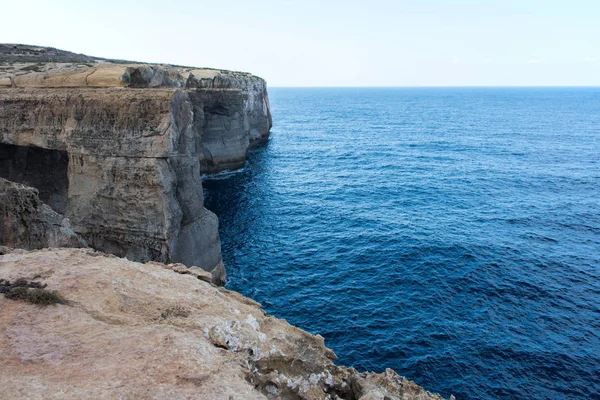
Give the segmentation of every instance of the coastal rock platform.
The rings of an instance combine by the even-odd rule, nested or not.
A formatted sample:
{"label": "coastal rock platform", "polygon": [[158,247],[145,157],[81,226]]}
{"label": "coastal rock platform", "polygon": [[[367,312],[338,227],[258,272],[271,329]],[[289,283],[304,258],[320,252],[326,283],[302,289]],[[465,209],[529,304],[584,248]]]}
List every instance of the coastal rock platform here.
{"label": "coastal rock platform", "polygon": [[[265,313],[257,303],[236,293],[210,284],[205,272],[152,262],[142,264],[85,249],[46,249],[35,251],[14,250],[0,257],[0,311],[0,379],[3,383],[2,396],[6,398],[53,399],[89,398],[186,399],[348,399],[377,400],[441,399],[390,370],[380,373],[360,373],[353,369],[334,365],[335,354],[325,346],[323,338],[303,331]],[[18,285],[43,288],[60,296],[59,304],[42,306],[8,298]]]}

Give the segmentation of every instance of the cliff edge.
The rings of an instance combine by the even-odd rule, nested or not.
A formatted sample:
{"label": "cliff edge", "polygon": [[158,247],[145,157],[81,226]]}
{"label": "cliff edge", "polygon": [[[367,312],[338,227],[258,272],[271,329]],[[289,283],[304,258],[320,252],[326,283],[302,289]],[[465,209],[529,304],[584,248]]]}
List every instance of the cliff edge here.
{"label": "cliff edge", "polygon": [[[249,147],[268,139],[271,119],[265,81],[247,73],[102,59],[50,48],[0,44],[0,287],[0,347],[2,394],[5,398],[58,399],[84,398],[187,399],[312,399],[381,400],[442,399],[391,371],[364,374],[332,363],[337,358],[319,335],[312,335],[265,313],[258,303],[213,284],[225,281],[216,216],[204,208],[200,174],[242,166]],[[34,249],[53,246],[82,247],[89,245],[110,255],[86,249],[11,250],[1,245]]]}
{"label": "cliff edge", "polygon": [[[378,400],[441,399],[389,370],[380,374],[362,372],[334,365],[335,354],[325,346],[322,336],[307,333],[265,313],[257,303],[238,294],[210,284],[206,272],[177,265],[163,265],[153,262],[142,264],[85,249],[47,249],[31,252],[16,250],[0,257],[0,357],[2,361],[0,372],[4,397],[36,399],[108,398],[163,399],[320,399]],[[33,305],[41,300],[57,304],[44,306]]]}
{"label": "cliff edge", "polygon": [[265,81],[250,74],[238,72],[108,60],[48,48],[22,45],[0,45],[0,177],[39,189],[39,198],[60,215],[69,219],[72,229],[93,248],[138,261],[178,262],[199,266],[209,271],[222,269],[217,217],[203,207],[201,174],[243,166],[249,146],[268,140],[271,120]]}

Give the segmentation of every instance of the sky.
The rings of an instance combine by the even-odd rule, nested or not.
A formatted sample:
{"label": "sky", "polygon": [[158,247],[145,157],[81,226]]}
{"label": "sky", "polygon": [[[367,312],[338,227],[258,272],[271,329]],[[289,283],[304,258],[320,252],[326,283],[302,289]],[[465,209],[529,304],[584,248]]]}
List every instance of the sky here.
{"label": "sky", "polygon": [[271,86],[600,86],[600,0],[501,0],[440,0],[290,1],[286,0],[170,1],[112,1],[31,0],[26,2],[6,1],[0,7],[0,42],[42,45],[102,57],[247,71],[265,78]]}

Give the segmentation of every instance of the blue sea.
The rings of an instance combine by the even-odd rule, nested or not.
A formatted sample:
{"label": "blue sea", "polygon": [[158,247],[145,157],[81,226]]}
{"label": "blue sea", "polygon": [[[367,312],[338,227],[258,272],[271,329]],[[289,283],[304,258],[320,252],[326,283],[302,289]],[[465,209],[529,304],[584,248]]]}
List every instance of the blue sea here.
{"label": "blue sea", "polygon": [[218,214],[224,259],[229,274],[228,286],[262,303],[266,311],[310,332],[321,334],[339,357],[339,364],[380,372],[388,366],[431,391],[461,399],[557,399],[600,398],[600,88],[274,88],[269,90],[274,124],[270,142],[251,152],[245,169],[205,179],[206,207]]}

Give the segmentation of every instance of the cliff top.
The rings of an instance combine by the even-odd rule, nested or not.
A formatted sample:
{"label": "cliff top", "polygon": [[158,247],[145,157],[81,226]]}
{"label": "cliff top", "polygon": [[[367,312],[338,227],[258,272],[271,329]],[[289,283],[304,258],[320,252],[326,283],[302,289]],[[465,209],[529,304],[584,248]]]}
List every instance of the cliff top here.
{"label": "cliff top", "polygon": [[[323,338],[303,331],[265,313],[257,303],[234,292],[211,285],[209,274],[195,267],[189,269],[180,264],[138,263],[85,249],[47,249],[38,251],[15,250],[0,257],[0,351],[4,358],[0,374],[5,398],[37,398],[44,395],[54,398],[103,398],[310,399],[343,399],[438,400],[442,399],[389,370],[381,374],[365,373],[334,365],[335,354],[325,347]],[[0,248],[0,254],[8,250]]]}
{"label": "cliff top", "polygon": [[112,60],[75,53],[54,48],[20,44],[8,44],[0,43],[0,62],[7,63],[45,63],[49,62],[58,63],[80,63],[100,61],[108,61],[118,63],[123,63],[128,61],[120,60]]}
{"label": "cliff top", "polygon": [[79,54],[54,48],[17,44],[0,44],[0,88],[32,87],[41,88],[76,87],[104,88],[109,87],[153,88],[168,87],[172,88],[233,89],[243,89],[262,79],[249,73],[201,67],[202,68],[162,64],[145,63],[132,61],[108,59]]}

